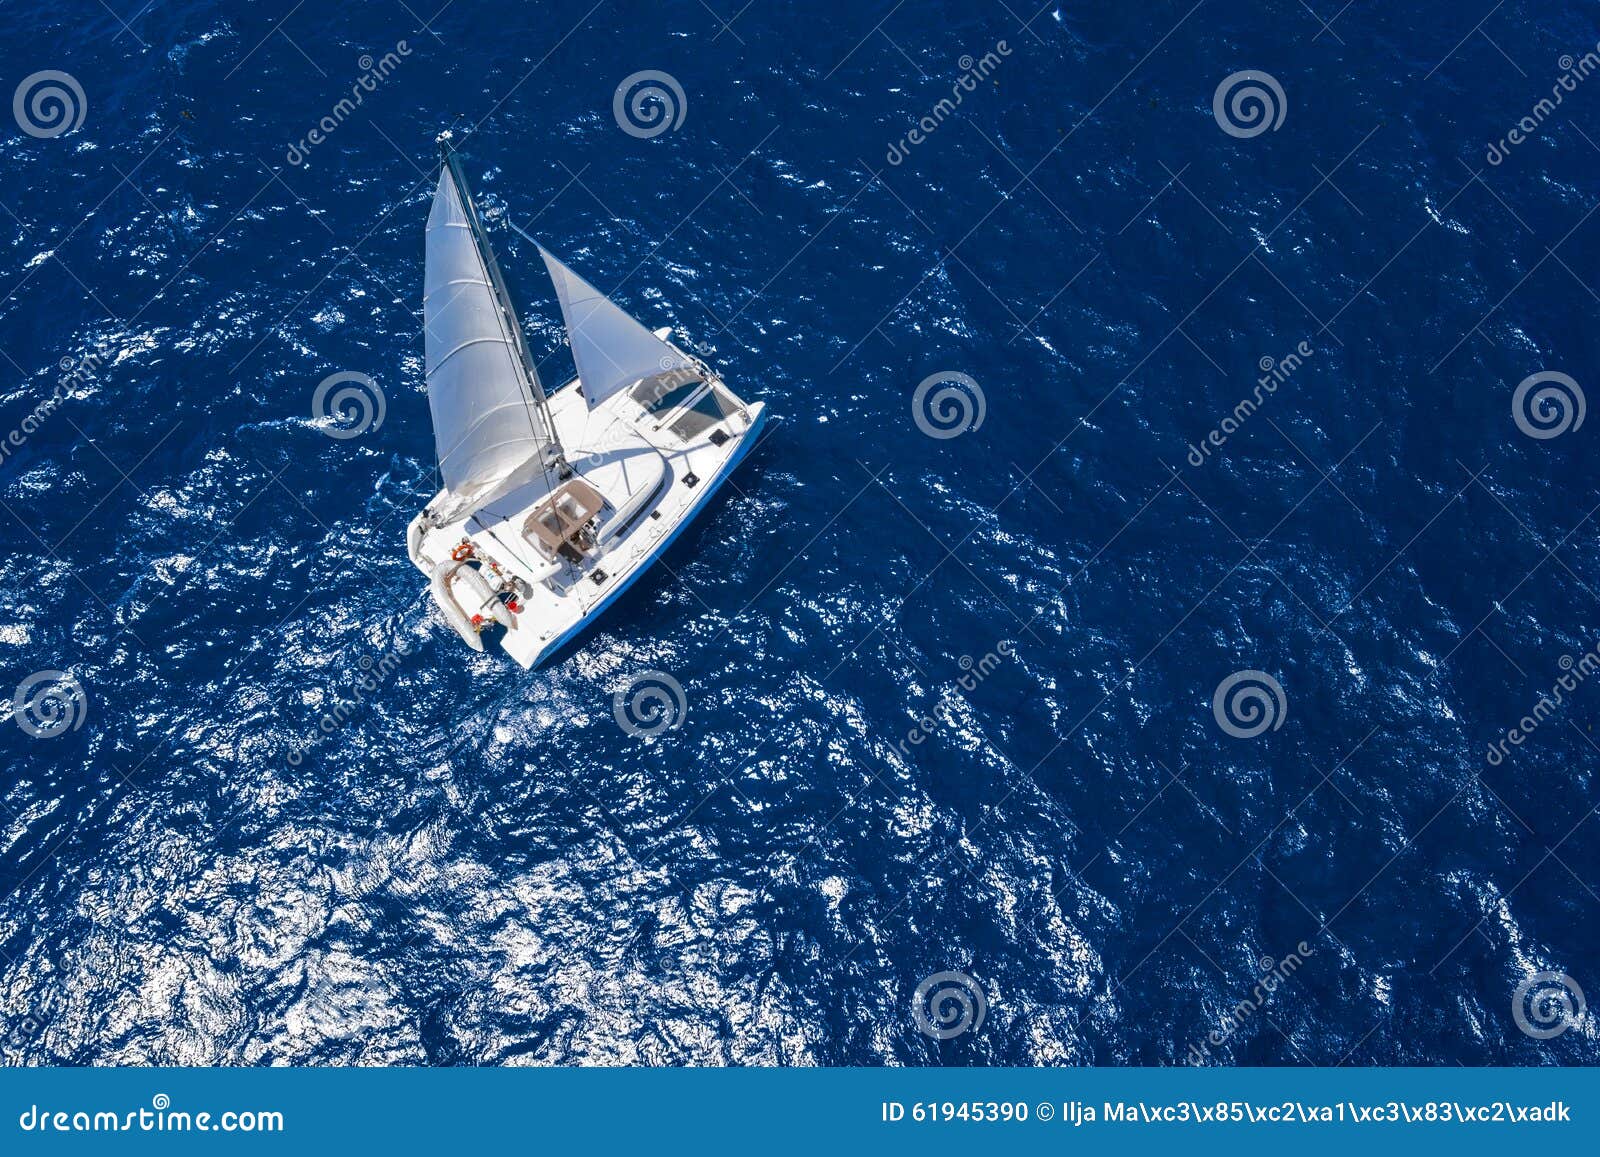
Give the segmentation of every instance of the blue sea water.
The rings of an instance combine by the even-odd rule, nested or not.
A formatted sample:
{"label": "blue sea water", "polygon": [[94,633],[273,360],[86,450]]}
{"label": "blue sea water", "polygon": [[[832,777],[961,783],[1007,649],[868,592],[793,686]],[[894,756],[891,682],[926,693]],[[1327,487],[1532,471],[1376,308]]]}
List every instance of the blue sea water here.
{"label": "blue sea water", "polygon": [[[1599,681],[1583,683],[1600,631],[1595,438],[1575,403],[1598,384],[1600,79],[1574,76],[1600,36],[1592,5],[1258,4],[774,3],[266,3],[6,2],[1,97],[50,69],[80,86],[82,124],[53,137],[0,126],[0,428],[28,431],[0,462],[0,695],[47,671],[69,729],[40,736],[6,721],[0,741],[0,1046],[9,1062],[211,1064],[1574,1064],[1600,1061],[1600,1028],[1560,1009],[1600,995]],[[571,372],[553,296],[513,218],[652,326],[672,324],[773,420],[736,477],[658,566],[558,663],[536,673],[460,646],[404,555],[404,526],[437,485],[421,361],[422,238],[441,128],[454,127],[547,382]],[[382,424],[342,439],[311,415],[313,391],[332,373],[368,374],[385,398]],[[623,132],[612,105],[620,81],[653,69],[682,88],[682,123],[655,136]],[[682,685],[678,726],[647,739],[618,726],[614,696],[648,670]],[[932,438],[916,422],[919,382],[962,373],[976,428]],[[940,1041],[912,1013],[923,981],[949,971],[983,1012]],[[1212,107],[1225,77],[1269,73],[1281,122],[1263,132]],[[1534,438],[1559,405],[1513,395],[1536,373],[1568,374],[1564,433]],[[1218,687],[1239,671],[1263,696],[1214,708]],[[66,381],[60,407],[26,421]]]}

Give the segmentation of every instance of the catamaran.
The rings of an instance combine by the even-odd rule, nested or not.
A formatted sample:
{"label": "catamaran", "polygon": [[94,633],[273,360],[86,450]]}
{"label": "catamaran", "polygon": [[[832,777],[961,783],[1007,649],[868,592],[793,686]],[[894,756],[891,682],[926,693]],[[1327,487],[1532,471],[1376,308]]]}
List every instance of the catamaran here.
{"label": "catamaran", "polygon": [[671,342],[671,327],[651,331],[535,242],[556,290],[577,376],[546,393],[448,132],[440,137],[442,165],[426,228],[424,301],[425,371],[442,488],[407,528],[408,557],[426,577],[438,611],[466,644],[478,652],[497,631],[502,649],[525,668],[537,667],[574,639],[642,575],[708,502],[755,443],[767,415],[764,403],[745,404],[702,359]]}

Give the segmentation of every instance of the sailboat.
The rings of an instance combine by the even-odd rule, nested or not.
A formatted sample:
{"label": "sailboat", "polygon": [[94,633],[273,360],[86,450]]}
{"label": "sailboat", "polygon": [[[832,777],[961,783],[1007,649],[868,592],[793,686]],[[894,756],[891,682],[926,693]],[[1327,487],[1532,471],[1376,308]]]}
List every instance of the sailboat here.
{"label": "sailboat", "polygon": [[426,577],[433,601],[449,626],[476,652],[497,635],[501,649],[525,668],[536,668],[573,640],[640,578],[702,510],[756,442],[767,415],[764,403],[746,404],[700,358],[674,344],[670,327],[650,330],[535,241],[558,296],[577,376],[553,392],[544,389],[448,132],[441,136],[441,169],[426,227],[424,310],[426,380],[442,487],[407,528],[407,555]]}

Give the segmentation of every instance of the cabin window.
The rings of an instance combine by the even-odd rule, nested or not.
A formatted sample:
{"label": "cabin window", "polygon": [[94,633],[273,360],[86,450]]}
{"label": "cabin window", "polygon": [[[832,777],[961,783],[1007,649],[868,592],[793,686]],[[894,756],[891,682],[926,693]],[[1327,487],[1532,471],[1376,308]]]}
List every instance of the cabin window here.
{"label": "cabin window", "polygon": [[704,381],[698,375],[680,371],[653,375],[639,382],[630,390],[630,395],[647,413],[654,414],[668,412],[685,402]]}
{"label": "cabin window", "polygon": [[714,386],[674,421],[671,427],[674,433],[686,441],[700,437],[714,426],[722,422],[736,407],[725,392]]}

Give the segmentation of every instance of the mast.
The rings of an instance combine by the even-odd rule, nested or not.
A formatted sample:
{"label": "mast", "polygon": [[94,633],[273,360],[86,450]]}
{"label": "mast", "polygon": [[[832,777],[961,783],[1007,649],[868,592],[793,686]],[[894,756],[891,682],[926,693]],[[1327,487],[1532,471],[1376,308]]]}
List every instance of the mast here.
{"label": "mast", "polygon": [[572,473],[550,413],[546,396],[500,268],[487,239],[481,218],[452,144],[453,134],[447,130],[438,137],[442,162],[450,171],[469,219],[470,231],[489,277],[491,288],[510,332],[524,372],[524,391],[528,405],[537,410],[544,429],[549,433],[553,458],[547,465],[555,465],[559,479],[567,479]]}

